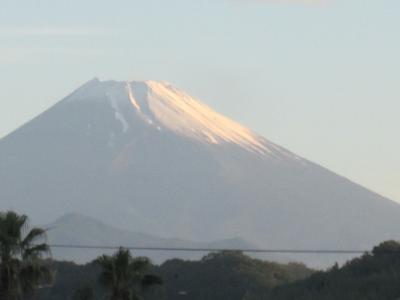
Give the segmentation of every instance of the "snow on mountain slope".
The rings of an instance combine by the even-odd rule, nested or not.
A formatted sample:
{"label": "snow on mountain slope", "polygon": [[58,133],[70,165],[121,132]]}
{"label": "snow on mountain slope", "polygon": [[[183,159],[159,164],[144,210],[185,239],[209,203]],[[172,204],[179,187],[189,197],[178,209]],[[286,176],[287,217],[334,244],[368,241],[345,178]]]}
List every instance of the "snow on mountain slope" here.
{"label": "snow on mountain slope", "polygon": [[223,116],[181,90],[166,82],[148,81],[139,82],[135,81],[120,82],[112,81],[101,81],[94,79],[75,93],[73,98],[91,98],[105,94],[111,107],[115,112],[115,118],[121,123],[123,132],[127,132],[130,126],[128,119],[124,116],[135,110],[137,116],[141,118],[144,122],[159,130],[167,129],[175,133],[204,143],[215,144],[231,143],[258,154],[279,158],[287,157],[300,160],[297,156],[266,140],[245,127]]}
{"label": "snow on mountain slope", "polygon": [[222,142],[230,142],[240,145],[245,148],[262,153],[271,153],[272,151],[263,143],[259,137],[246,128],[222,116],[189,96],[185,93],[175,88],[170,85],[152,81],[148,81],[147,85],[149,89],[147,97],[150,108],[158,121],[168,128],[183,135],[216,144]]}

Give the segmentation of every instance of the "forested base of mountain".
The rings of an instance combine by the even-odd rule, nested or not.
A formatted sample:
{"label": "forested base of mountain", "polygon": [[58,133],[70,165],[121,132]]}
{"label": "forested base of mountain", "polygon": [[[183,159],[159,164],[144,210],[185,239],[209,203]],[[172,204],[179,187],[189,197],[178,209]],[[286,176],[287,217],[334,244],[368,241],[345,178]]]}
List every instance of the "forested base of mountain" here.
{"label": "forested base of mountain", "polygon": [[[241,300],[251,293],[259,295],[276,286],[296,281],[310,276],[314,271],[301,264],[294,263],[286,264],[281,264],[263,261],[251,258],[239,252],[222,252],[209,254],[198,261],[186,261],[175,259],[167,261],[160,266],[153,266],[150,272],[161,277],[164,284],[152,288],[144,295],[145,299],[154,300],[184,299],[199,300]],[[96,262],[83,265],[79,265],[69,262],[51,262],[55,271],[55,280],[51,287],[42,288],[35,294],[36,299],[51,300],[58,300],[83,299],[80,295],[82,291],[93,289],[94,295],[93,299],[104,299],[106,292],[100,287],[98,280],[100,269]]]}
{"label": "forested base of mountain", "polygon": [[[207,300],[317,300],[391,300],[400,299],[400,244],[392,241],[387,241],[374,248],[372,252],[350,261],[341,267],[335,266],[326,271],[315,272],[300,264],[282,264],[267,262],[251,258],[239,252],[225,252],[209,254],[199,261],[185,261],[177,259],[168,261],[160,266],[154,266],[151,271],[162,278],[163,284],[150,290],[144,298],[151,300],[174,300],[178,299]],[[80,266],[72,263],[62,262],[52,262],[56,272],[56,278],[54,284],[50,287],[41,289],[37,295],[38,299],[50,300],[84,299],[77,297],[77,290],[93,289],[95,293],[94,299],[103,299],[106,292],[99,287],[97,279],[100,271],[99,266],[94,263]]]}
{"label": "forested base of mountain", "polygon": [[287,300],[291,299],[302,300],[335,300],[339,299],[344,300],[393,300],[400,299],[400,244],[393,241],[387,241],[374,248],[371,254],[366,254],[359,258],[353,259],[340,268],[336,266],[325,272],[317,272],[308,278],[294,283],[275,288],[262,296],[258,295],[250,299],[277,300]]}

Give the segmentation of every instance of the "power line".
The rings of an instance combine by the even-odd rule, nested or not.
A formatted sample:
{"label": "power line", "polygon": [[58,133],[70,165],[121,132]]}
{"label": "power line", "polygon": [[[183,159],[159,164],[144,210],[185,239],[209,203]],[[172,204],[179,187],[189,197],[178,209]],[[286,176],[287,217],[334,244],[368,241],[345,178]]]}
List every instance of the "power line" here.
{"label": "power line", "polygon": [[277,254],[361,254],[368,253],[371,251],[363,250],[343,250],[321,249],[245,249],[207,248],[194,248],[172,247],[146,247],[124,246],[108,246],[86,245],[77,245],[55,244],[51,244],[50,247],[53,248],[76,249],[86,249],[109,250],[116,250],[120,248],[139,251],[153,251],[176,252],[213,252],[234,251],[246,253],[254,253]]}

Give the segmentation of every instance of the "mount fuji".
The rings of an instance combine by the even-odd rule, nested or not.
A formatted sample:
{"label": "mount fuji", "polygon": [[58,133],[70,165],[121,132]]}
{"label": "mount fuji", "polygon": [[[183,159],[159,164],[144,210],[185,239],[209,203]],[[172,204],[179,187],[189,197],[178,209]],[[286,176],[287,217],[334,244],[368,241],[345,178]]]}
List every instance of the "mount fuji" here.
{"label": "mount fuji", "polygon": [[[219,114],[181,90],[168,83],[152,81],[138,82],[101,81],[94,78],[52,107],[7,136],[0,140],[0,210],[12,209],[29,214],[36,223],[46,224],[67,213],[77,212],[101,220],[118,228],[169,238],[185,239],[205,242],[239,237],[259,247],[294,249],[366,249],[383,240],[400,238],[400,205],[342,177],[273,143],[241,125]],[[336,256],[320,260],[337,260]]]}

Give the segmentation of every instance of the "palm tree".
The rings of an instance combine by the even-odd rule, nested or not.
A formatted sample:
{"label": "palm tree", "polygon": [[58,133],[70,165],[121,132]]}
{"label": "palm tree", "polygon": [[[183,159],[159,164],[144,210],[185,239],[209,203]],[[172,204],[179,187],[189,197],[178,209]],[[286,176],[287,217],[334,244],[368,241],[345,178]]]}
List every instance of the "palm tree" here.
{"label": "palm tree", "polygon": [[33,228],[29,231],[28,218],[26,215],[20,215],[11,211],[6,212],[0,212],[0,299],[17,300],[30,293],[41,284],[50,279],[50,271],[42,262],[43,255],[49,253],[49,246],[43,242],[45,235],[45,230],[38,228]]}
{"label": "palm tree", "polygon": [[97,261],[100,265],[102,269],[100,276],[100,282],[103,286],[111,291],[110,296],[110,300],[134,300],[141,299],[140,294],[150,287],[156,284],[161,284],[161,279],[157,276],[146,274],[145,273],[151,265],[149,259],[144,257],[133,258],[131,255],[129,250],[121,248],[112,256],[104,255],[98,258]]}

